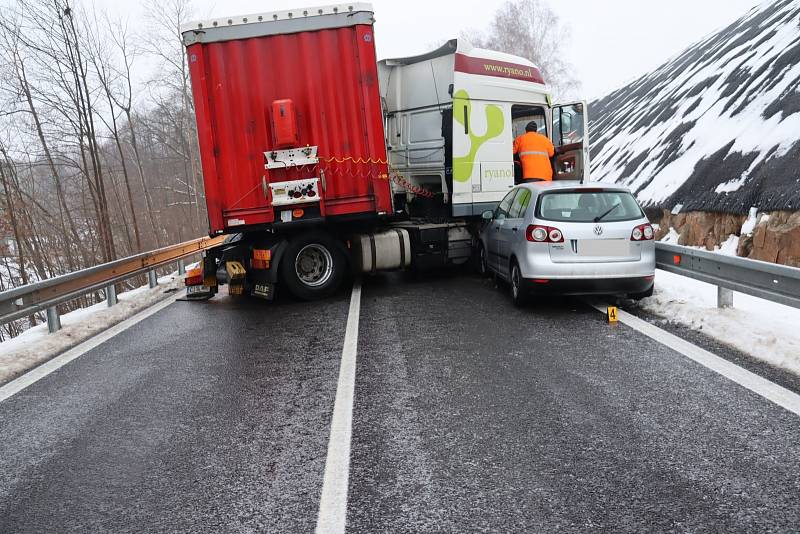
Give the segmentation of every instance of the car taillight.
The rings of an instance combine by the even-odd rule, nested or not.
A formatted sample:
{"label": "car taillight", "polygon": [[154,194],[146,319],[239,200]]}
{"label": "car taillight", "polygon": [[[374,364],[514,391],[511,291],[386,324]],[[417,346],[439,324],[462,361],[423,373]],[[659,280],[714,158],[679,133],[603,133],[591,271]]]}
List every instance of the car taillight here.
{"label": "car taillight", "polygon": [[650,240],[654,239],[654,230],[650,224],[644,224],[635,227],[632,231],[631,240],[636,241],[641,241]]}
{"label": "car taillight", "polygon": [[537,225],[528,225],[526,232],[526,236],[527,240],[532,242],[555,243],[562,242],[564,241],[562,232],[559,229],[552,227]]}

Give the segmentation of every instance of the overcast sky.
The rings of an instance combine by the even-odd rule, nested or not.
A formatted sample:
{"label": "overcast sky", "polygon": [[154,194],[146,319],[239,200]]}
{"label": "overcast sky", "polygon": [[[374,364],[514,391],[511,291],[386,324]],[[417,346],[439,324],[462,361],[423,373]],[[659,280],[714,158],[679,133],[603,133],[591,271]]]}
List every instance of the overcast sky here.
{"label": "overcast sky", "polygon": [[[575,68],[577,77],[582,83],[583,96],[589,98],[600,96],[652,69],[704,36],[734,21],[760,2],[756,0],[673,0],[656,2],[649,0],[550,0],[550,5],[571,29],[571,39],[564,44],[564,54]],[[376,19],[376,41],[379,58],[411,55],[428,50],[432,45],[457,36],[464,29],[484,29],[502,0],[461,0],[457,2],[430,0],[373,0]],[[194,0],[193,5],[199,19],[321,5],[326,1],[302,0]],[[120,0],[95,0],[97,4],[113,12],[124,13],[134,20],[142,15],[138,3],[126,3],[127,7],[120,7]]]}

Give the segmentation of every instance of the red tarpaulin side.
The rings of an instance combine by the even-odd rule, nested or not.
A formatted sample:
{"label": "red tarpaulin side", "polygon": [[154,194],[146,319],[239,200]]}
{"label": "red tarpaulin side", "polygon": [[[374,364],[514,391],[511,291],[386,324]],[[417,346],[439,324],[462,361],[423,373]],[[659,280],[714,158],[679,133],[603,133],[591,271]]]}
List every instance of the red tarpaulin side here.
{"label": "red tarpaulin side", "polygon": [[[273,222],[275,217],[263,184],[263,178],[267,183],[320,176],[324,170],[325,182],[321,208],[327,216],[361,213],[390,212],[391,203],[372,27],[367,24],[347,27],[190,45],[187,50],[194,97],[211,232],[227,229],[227,219],[237,218],[247,225]],[[300,146],[319,146],[320,165],[265,171],[263,152],[276,148],[270,123],[272,101],[291,98],[296,109]]]}

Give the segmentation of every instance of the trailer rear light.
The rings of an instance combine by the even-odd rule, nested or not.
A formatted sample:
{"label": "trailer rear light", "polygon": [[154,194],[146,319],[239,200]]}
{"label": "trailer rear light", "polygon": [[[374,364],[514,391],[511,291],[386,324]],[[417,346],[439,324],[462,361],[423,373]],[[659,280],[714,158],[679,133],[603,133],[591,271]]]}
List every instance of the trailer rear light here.
{"label": "trailer rear light", "polygon": [[253,249],[252,253],[251,266],[252,269],[269,269],[270,265],[271,255],[271,250],[267,249]]}
{"label": "trailer rear light", "polygon": [[559,229],[552,227],[537,225],[528,225],[526,232],[526,240],[533,242],[556,243],[564,241],[562,232]]}
{"label": "trailer rear light", "polygon": [[203,274],[201,266],[196,268],[190,269],[186,271],[185,285],[188,286],[203,285]]}
{"label": "trailer rear light", "polygon": [[[304,210],[299,208],[292,210],[293,219],[294,218],[302,218],[304,215]],[[309,197],[314,195],[310,195],[311,192],[309,192]]]}
{"label": "trailer rear light", "polygon": [[643,241],[650,240],[654,239],[654,232],[652,226],[649,224],[643,224],[635,227],[632,231],[631,236],[631,240],[636,241]]}

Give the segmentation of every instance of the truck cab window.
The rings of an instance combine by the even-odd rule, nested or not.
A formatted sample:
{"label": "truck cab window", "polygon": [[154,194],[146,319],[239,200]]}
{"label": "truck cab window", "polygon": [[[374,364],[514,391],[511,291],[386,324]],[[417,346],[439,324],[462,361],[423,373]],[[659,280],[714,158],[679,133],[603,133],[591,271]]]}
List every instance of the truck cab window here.
{"label": "truck cab window", "polygon": [[582,141],[584,137],[584,133],[583,129],[584,121],[583,114],[584,112],[582,103],[559,107],[554,110],[553,125],[553,143],[556,147],[578,143]]}

